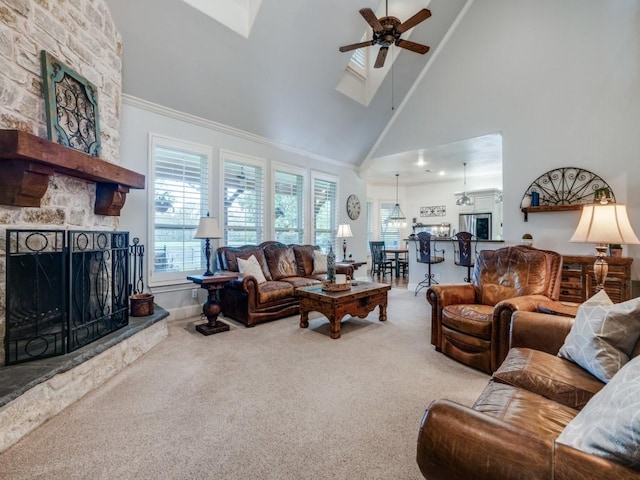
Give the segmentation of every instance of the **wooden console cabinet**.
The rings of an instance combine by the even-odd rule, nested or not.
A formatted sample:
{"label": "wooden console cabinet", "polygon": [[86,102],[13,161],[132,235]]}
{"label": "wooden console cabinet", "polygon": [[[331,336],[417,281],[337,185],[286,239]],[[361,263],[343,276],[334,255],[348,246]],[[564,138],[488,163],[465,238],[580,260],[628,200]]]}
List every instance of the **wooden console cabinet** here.
{"label": "wooden console cabinet", "polygon": [[[560,300],[579,303],[583,302],[596,293],[593,272],[595,256],[563,255],[563,262],[562,279],[560,289]],[[605,286],[605,290],[613,302],[618,303],[631,299],[631,265],[634,258],[624,257],[606,257],[609,268]]]}

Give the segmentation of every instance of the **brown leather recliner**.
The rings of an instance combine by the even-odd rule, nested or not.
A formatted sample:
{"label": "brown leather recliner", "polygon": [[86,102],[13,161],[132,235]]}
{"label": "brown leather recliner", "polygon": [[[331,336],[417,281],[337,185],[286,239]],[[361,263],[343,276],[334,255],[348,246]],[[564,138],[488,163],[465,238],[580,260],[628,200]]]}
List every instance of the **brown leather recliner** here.
{"label": "brown leather recliner", "polygon": [[[575,449],[556,441],[565,427],[605,384],[571,361],[560,358],[557,354],[572,326],[573,318],[517,310],[512,317],[511,348],[508,356],[471,407],[442,399],[433,401],[424,416],[419,431],[417,443],[417,462],[424,477],[431,480],[467,479],[482,480],[640,480],[640,471],[629,468],[607,458]],[[632,357],[640,355],[640,341],[637,341]]]}
{"label": "brown leather recliner", "polygon": [[461,284],[438,285],[429,287],[426,296],[432,307],[432,319],[431,342],[437,350],[463,363],[491,374],[506,357],[508,350],[508,338],[511,315],[515,310],[536,311],[540,301],[558,300],[562,269],[562,257],[559,253],[522,246],[511,246],[493,250],[483,250],[478,254],[474,267],[471,283]]}

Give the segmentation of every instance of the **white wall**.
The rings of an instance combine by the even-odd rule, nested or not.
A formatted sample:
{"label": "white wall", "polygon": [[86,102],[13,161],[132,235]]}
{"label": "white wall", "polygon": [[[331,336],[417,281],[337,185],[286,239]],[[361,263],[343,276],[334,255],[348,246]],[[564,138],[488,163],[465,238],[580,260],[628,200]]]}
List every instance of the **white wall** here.
{"label": "white wall", "polygon": [[[523,194],[532,181],[545,172],[556,168],[578,166],[598,174],[612,187],[618,202],[628,204],[631,224],[640,233],[640,79],[640,0],[538,0],[534,1],[482,0],[473,3],[458,27],[422,79],[409,103],[397,114],[395,122],[373,156],[378,157],[397,152],[427,147],[494,132],[501,132],[503,137],[504,193],[504,240],[517,243],[523,232],[534,234],[535,246],[557,250],[562,253],[590,254],[594,252],[593,245],[567,243],[579,219],[579,211],[532,214],[526,224],[518,207]],[[635,257],[633,278],[639,278],[640,247],[626,247],[626,254]]]}
{"label": "white wall", "polygon": [[[356,222],[349,219],[346,212],[346,198],[353,193],[357,194],[364,206],[366,191],[364,183],[358,176],[354,169],[339,163],[298,152],[281,145],[275,145],[266,139],[235,131],[223,126],[129,97],[125,97],[121,121],[121,165],[125,167],[148,176],[149,157],[148,152],[149,133],[163,135],[190,142],[211,146],[213,151],[213,163],[210,177],[212,205],[212,216],[222,217],[222,199],[219,191],[220,179],[219,150],[233,151],[267,160],[267,185],[269,185],[270,162],[275,161],[335,175],[339,177],[339,223],[350,223],[354,237],[347,242],[355,259],[366,259],[366,214],[362,214]],[[144,245],[148,245],[149,204],[148,189],[144,191],[130,191],[120,221],[120,229],[130,231],[131,238],[138,237]],[[176,314],[192,315],[194,308],[199,309],[204,297],[204,290],[195,301],[191,296],[191,289],[196,287],[186,280],[178,285],[152,288],[156,302]],[[310,228],[305,232],[310,235]],[[214,241],[214,248],[219,245]],[[268,231],[269,222],[266,218]]]}

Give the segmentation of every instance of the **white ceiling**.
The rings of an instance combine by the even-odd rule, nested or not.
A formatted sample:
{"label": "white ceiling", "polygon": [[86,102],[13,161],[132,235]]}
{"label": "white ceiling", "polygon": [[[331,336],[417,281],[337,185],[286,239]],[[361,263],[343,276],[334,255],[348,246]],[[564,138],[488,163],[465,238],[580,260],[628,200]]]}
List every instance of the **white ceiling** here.
{"label": "white ceiling", "polygon": [[[338,52],[338,46],[357,42],[370,28],[358,12],[361,8],[384,9],[384,2],[373,0],[252,0],[250,5],[260,4],[247,38],[181,0],[106,0],[123,40],[123,92],[129,95],[223,124],[327,158],[359,166],[366,160],[366,169],[360,173],[371,181],[382,181],[390,174],[392,183],[396,172],[416,180],[414,164],[421,151],[431,170],[445,169],[450,176],[462,177],[462,164],[466,154],[485,163],[477,170],[486,170],[496,151],[495,143],[486,140],[398,153],[379,159],[367,158],[405,97],[435,54],[469,0],[388,0],[389,14],[407,20],[405,12],[428,6],[432,13],[431,17],[413,29],[410,40],[431,46],[431,51],[424,56],[398,48],[392,76],[388,74],[370,104],[364,106],[335,90],[352,54]],[[425,182],[434,176],[423,172]],[[376,54],[379,46],[368,47]],[[471,168],[476,168],[474,160],[469,162]]]}

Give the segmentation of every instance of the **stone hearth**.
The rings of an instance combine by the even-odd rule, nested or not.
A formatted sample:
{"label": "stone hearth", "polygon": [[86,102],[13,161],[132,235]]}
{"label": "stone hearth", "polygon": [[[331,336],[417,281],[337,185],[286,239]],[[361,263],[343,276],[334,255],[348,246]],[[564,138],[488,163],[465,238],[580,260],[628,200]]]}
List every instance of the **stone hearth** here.
{"label": "stone hearth", "polygon": [[50,418],[101,385],[163,340],[167,335],[167,322],[168,312],[155,305],[154,314],[146,317],[130,317],[129,325],[69,354],[17,365],[0,367],[0,432],[0,453]]}

